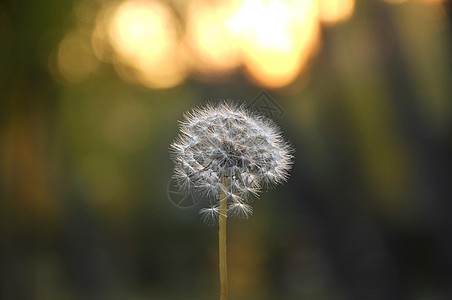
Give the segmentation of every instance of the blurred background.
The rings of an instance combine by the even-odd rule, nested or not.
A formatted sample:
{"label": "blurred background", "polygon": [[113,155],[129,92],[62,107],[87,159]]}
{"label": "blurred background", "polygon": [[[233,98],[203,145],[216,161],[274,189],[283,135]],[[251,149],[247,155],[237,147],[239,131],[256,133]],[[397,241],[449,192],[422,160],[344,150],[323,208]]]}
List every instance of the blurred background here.
{"label": "blurred background", "polygon": [[448,157],[452,149],[452,59],[451,2],[438,0],[231,0],[201,0],[185,1],[133,0],[17,1],[8,0],[0,2],[0,299],[217,299],[218,289],[216,227],[201,223],[197,208],[178,209],[168,198],[167,189],[173,166],[167,148],[176,135],[183,112],[210,99],[230,98],[239,103],[251,103],[263,95],[281,111],[273,117],[296,149],[294,166],[289,182],[265,193],[253,203],[254,215],[249,220],[228,222],[230,299],[452,299],[452,167]]}

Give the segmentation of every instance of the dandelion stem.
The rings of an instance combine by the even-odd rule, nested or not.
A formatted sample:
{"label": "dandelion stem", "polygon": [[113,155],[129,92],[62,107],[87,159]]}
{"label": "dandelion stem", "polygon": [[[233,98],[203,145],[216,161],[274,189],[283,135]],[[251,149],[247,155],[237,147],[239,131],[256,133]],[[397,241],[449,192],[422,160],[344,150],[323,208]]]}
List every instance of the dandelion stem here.
{"label": "dandelion stem", "polygon": [[224,190],[222,188],[220,199],[219,224],[219,230],[218,228],[219,236],[219,266],[220,288],[220,300],[227,300],[228,292],[227,266],[226,241],[226,234],[227,212],[227,200],[226,195],[224,191],[227,190],[227,176],[223,175],[221,180]]}

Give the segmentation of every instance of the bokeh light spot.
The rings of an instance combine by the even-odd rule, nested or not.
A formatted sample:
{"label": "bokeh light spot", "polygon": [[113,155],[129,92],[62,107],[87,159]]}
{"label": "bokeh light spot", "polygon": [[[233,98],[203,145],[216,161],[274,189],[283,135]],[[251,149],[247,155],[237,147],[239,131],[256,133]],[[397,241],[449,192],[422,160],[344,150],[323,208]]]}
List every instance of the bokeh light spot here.
{"label": "bokeh light spot", "polygon": [[231,28],[240,36],[245,66],[251,78],[259,84],[267,87],[276,88],[287,85],[292,82],[306,65],[319,43],[319,34],[317,2],[311,0],[293,1],[261,1],[249,0],[243,2],[230,24]]}
{"label": "bokeh light spot", "polygon": [[397,4],[402,3],[408,1],[406,0],[381,0],[388,3]]}
{"label": "bokeh light spot", "polygon": [[324,23],[329,24],[333,24],[344,21],[348,19],[352,16],[354,10],[355,4],[355,0],[319,0],[319,14],[320,20]]}
{"label": "bokeh light spot", "polygon": [[195,1],[190,3],[187,13],[186,43],[192,57],[192,62],[191,67],[198,72],[212,74],[224,74],[236,68],[241,64],[240,49],[237,38],[228,28],[228,21],[232,16],[234,7],[228,1],[222,1],[214,3],[203,1]]}
{"label": "bokeh light spot", "polygon": [[[110,60],[115,64],[120,76],[129,81],[131,79],[149,88],[170,88],[182,82],[186,76],[185,54],[181,49],[178,33],[176,29],[176,21],[169,9],[160,2],[149,1],[130,0],[121,3],[114,7],[107,5],[99,15],[92,39],[96,55],[102,59]],[[129,72],[122,72],[130,67]]]}
{"label": "bokeh light spot", "polygon": [[71,32],[61,41],[58,47],[56,58],[57,60],[57,65],[59,73],[67,82],[74,83],[82,81],[92,72],[97,68],[97,61],[94,56],[89,41],[89,35],[82,32]]}

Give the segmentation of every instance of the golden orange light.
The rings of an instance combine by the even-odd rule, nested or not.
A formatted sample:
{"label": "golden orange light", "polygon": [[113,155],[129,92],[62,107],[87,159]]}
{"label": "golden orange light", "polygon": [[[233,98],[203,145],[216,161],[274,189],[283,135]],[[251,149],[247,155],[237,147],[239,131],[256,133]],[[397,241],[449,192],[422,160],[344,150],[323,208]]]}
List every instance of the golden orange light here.
{"label": "golden orange light", "polygon": [[[176,1],[171,9],[161,0],[127,0],[106,2],[98,13],[91,35],[91,50],[99,60],[113,64],[118,74],[126,81],[138,83],[150,88],[170,88],[182,82],[191,71],[204,79],[222,79],[224,75],[243,67],[250,79],[260,85],[271,88],[283,87],[293,82],[301,72],[306,69],[310,58],[315,55],[320,46],[320,23],[334,24],[348,19],[353,13],[356,0],[193,0],[187,3]],[[70,66],[69,56],[75,57],[71,50],[81,46],[74,43],[67,47],[71,41],[65,41],[61,44],[58,65],[60,72],[76,81],[84,76],[83,61],[80,65]],[[77,9],[80,22],[84,24],[90,20],[84,14],[93,14],[93,6],[87,3]],[[434,2],[442,0],[416,0],[427,2]],[[178,27],[180,20],[185,23]],[[381,0],[385,1],[404,1],[402,0]],[[72,69],[71,74],[66,69]]]}
{"label": "golden orange light", "polygon": [[355,4],[355,0],[319,0],[319,14],[320,20],[324,23],[329,24],[333,24],[344,21],[348,19],[352,16],[354,10]]}
{"label": "golden orange light", "polygon": [[306,64],[318,44],[319,31],[317,3],[313,0],[284,1],[278,0],[263,1],[253,0],[245,0],[241,5],[234,16],[228,23],[230,30],[240,37],[245,67],[253,79],[258,83],[265,86],[275,88],[285,86],[293,81]]}
{"label": "golden orange light", "polygon": [[60,43],[56,54],[58,73],[66,82],[75,83],[82,81],[92,72],[97,68],[97,61],[94,56],[89,42],[89,38],[88,34],[80,31],[75,31],[67,34]]}
{"label": "golden orange light", "polygon": [[192,68],[199,72],[213,75],[226,73],[236,68],[241,64],[240,49],[237,39],[229,30],[227,26],[227,20],[231,17],[233,10],[233,6],[230,1],[221,1],[213,2],[200,0],[191,2],[188,8],[187,15],[186,42],[192,56]]}
{"label": "golden orange light", "polygon": [[[186,68],[183,54],[180,49],[177,31],[175,27],[176,21],[167,7],[156,1],[129,0],[121,3],[115,7],[107,7],[99,19],[93,34],[93,47],[97,55],[114,63],[119,74],[126,80],[136,81],[150,88],[168,88],[179,84],[186,76]],[[109,58],[108,47],[104,44],[108,44],[113,50]]]}
{"label": "golden orange light", "polygon": [[406,0],[384,0],[382,1],[394,4],[397,4],[402,3],[408,1]]}

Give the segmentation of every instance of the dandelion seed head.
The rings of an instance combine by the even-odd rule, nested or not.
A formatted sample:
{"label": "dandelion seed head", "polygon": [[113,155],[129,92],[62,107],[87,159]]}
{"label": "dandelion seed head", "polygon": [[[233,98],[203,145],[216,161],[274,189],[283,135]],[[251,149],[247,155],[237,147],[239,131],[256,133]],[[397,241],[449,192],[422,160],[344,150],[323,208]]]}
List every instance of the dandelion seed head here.
{"label": "dandelion seed head", "polygon": [[[171,156],[175,164],[174,178],[179,186],[185,191],[196,191],[212,199],[216,204],[208,208],[203,208],[200,212],[204,220],[209,221],[218,219],[218,204],[222,193],[228,198],[228,212],[237,217],[246,218],[252,213],[251,207],[247,202],[251,194],[257,196],[261,190],[284,182],[288,179],[293,160],[292,149],[288,143],[284,141],[279,129],[271,120],[247,111],[244,107],[231,104],[225,101],[215,105],[211,104],[197,108],[185,114],[183,119],[180,123],[180,133],[170,147]],[[226,184],[221,183],[222,177],[226,177]]]}

